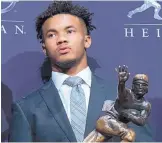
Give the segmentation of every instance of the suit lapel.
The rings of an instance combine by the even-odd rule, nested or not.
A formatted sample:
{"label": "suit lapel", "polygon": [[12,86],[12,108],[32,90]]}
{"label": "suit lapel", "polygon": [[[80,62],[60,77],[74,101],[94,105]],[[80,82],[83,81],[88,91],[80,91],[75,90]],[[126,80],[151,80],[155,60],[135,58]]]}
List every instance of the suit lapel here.
{"label": "suit lapel", "polygon": [[57,90],[52,81],[51,79],[44,87],[41,93],[42,96],[45,102],[48,107],[48,108],[52,114],[59,125],[60,127],[66,135],[69,140],[69,141],[76,142],[76,139],[73,131],[69,121],[65,110],[62,103],[59,95]]}
{"label": "suit lapel", "polygon": [[104,91],[104,85],[98,81],[97,82],[97,77],[94,75],[92,75],[92,79],[91,90],[89,102],[88,111],[86,126],[85,135],[84,133],[85,138],[92,130],[94,130],[96,123],[96,122],[99,117],[101,113],[102,107],[104,103],[104,102],[106,99],[106,93]]}

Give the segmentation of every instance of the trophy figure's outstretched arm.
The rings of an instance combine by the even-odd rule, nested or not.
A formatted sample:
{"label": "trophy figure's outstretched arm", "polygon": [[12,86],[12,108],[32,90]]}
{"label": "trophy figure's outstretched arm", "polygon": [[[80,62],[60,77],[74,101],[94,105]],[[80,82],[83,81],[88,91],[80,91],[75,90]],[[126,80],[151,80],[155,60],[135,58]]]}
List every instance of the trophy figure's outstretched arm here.
{"label": "trophy figure's outstretched arm", "polygon": [[120,82],[119,80],[118,87],[118,99],[120,104],[122,104],[124,101],[124,99],[126,95],[125,82]]}
{"label": "trophy figure's outstretched arm", "polygon": [[120,65],[117,69],[116,67],[116,71],[118,74],[118,81],[119,79],[118,84],[118,100],[120,105],[124,102],[127,97],[127,91],[125,86],[125,82],[128,80],[130,73],[128,73],[128,67],[124,65],[121,67]]}

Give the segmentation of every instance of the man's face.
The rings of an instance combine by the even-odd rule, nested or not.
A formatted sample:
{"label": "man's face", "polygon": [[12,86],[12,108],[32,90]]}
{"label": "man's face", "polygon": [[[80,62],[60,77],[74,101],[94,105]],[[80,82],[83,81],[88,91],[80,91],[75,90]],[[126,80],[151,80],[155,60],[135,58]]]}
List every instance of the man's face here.
{"label": "man's face", "polygon": [[78,17],[68,14],[58,14],[46,20],[42,27],[44,41],[43,46],[44,53],[49,56],[50,59],[55,63],[64,64],[74,62],[81,60],[81,59],[86,60],[86,53],[85,48],[89,48],[91,44],[91,38],[86,33],[86,29],[84,24]]}
{"label": "man's face", "polygon": [[148,91],[148,85],[145,81],[141,80],[138,80],[134,82],[133,85],[133,89],[134,93],[141,96],[145,95]]}

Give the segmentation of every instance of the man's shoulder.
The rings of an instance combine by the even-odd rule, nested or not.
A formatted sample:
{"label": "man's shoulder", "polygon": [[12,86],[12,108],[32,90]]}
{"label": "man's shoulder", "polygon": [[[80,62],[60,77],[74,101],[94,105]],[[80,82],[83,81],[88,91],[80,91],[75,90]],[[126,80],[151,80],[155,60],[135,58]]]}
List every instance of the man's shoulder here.
{"label": "man's shoulder", "polygon": [[109,79],[102,78],[95,74],[92,75],[95,77],[95,78],[97,82],[98,83],[105,86],[109,86],[112,85],[112,81],[108,80]]}
{"label": "man's shoulder", "polygon": [[48,81],[48,82],[37,89],[26,95],[22,97],[18,100],[14,102],[14,104],[18,104],[19,106],[23,108],[36,106],[38,104],[41,102],[42,102],[43,98],[42,99],[41,93],[43,90],[47,90],[49,86],[51,83],[51,81]]}
{"label": "man's shoulder", "polygon": [[105,84],[106,82],[107,81],[95,74],[93,74],[93,75],[98,83],[101,84]]}
{"label": "man's shoulder", "polygon": [[110,80],[108,79],[104,79],[96,75],[95,75],[97,83],[101,86],[103,87],[104,92],[106,95],[107,99],[111,100],[115,100],[117,96],[117,89],[115,81]]}

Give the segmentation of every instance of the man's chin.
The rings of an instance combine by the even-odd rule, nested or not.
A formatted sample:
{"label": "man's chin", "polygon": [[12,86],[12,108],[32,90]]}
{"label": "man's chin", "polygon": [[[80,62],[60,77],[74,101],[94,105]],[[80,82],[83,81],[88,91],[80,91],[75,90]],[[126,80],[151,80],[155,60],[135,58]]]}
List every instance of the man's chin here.
{"label": "man's chin", "polygon": [[57,61],[56,64],[57,66],[63,69],[68,69],[72,67],[76,64],[76,60],[67,60],[65,61]]}

